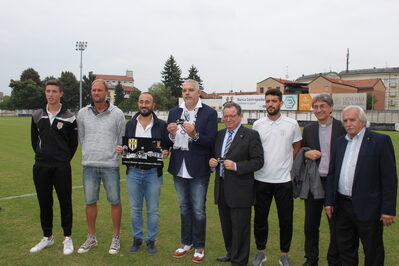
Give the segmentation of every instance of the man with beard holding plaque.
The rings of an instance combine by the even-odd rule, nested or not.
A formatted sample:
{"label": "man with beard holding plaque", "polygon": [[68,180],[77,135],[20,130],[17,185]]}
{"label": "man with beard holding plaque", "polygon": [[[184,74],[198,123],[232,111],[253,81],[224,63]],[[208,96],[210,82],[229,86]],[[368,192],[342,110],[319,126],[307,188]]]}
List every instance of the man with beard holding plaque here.
{"label": "man with beard holding plaque", "polygon": [[[158,230],[159,216],[159,198],[161,190],[161,186],[163,181],[162,171],[162,167],[151,165],[137,164],[127,166],[126,175],[127,187],[130,205],[131,220],[133,237],[133,243],[128,252],[134,253],[138,251],[144,240],[143,227],[143,216],[142,211],[144,198],[146,200],[147,222],[147,235],[145,238],[148,254],[156,254],[155,242]],[[155,103],[153,97],[150,93],[142,93],[138,100],[138,111],[126,125],[125,134],[126,137],[148,138],[159,139],[163,148],[162,152],[165,159],[168,154],[168,150],[163,141],[168,134],[166,127],[166,123],[162,120],[158,119],[154,112]],[[117,145],[117,153],[123,153],[123,147]]]}

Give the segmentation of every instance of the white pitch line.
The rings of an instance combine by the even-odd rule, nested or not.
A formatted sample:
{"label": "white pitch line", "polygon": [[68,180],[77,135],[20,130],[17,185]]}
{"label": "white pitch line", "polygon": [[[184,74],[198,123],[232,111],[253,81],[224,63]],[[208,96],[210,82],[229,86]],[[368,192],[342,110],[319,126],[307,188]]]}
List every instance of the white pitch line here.
{"label": "white pitch line", "polygon": [[[26,194],[14,196],[4,197],[5,198],[0,198],[0,200],[9,200],[18,198],[22,198],[35,196],[38,194],[34,193],[29,193],[31,194]],[[81,188],[83,187],[81,184],[80,186],[75,186],[71,188],[73,189]],[[52,191],[55,192],[55,190]]]}
{"label": "white pitch line", "polygon": [[[29,193],[31,194],[26,194],[14,196],[4,197],[5,198],[0,198],[0,202],[2,200],[10,200],[19,198],[23,198],[35,196],[38,194],[35,193]],[[73,186],[72,189],[84,188],[83,187],[83,185],[79,185],[81,186]],[[126,179],[122,179],[120,180],[121,182],[126,181]],[[52,191],[55,192],[55,190]]]}

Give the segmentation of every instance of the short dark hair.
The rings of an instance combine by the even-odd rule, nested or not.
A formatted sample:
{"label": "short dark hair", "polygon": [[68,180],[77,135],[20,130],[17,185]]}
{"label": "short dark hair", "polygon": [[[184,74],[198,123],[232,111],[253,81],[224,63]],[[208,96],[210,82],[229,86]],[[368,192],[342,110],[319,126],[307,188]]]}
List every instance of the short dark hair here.
{"label": "short dark hair", "polygon": [[154,103],[155,103],[155,99],[152,93],[146,92],[141,92],[140,96],[143,95],[150,95],[152,98]]}
{"label": "short dark hair", "polygon": [[224,104],[223,107],[223,112],[224,110],[224,109],[228,108],[232,108],[232,107],[236,108],[237,112],[237,115],[241,115],[242,110],[240,105],[234,102],[228,102]]}
{"label": "short dark hair", "polygon": [[320,94],[318,95],[314,97],[313,96],[312,103],[312,108],[313,106],[317,101],[321,101],[327,103],[331,108],[334,105],[333,100],[331,96],[327,94]]}
{"label": "short dark hair", "polygon": [[278,96],[280,101],[282,101],[282,91],[281,93],[280,89],[275,88],[271,88],[267,90],[265,94],[265,98],[268,95]]}
{"label": "short dark hair", "polygon": [[47,80],[45,83],[45,88],[50,85],[57,86],[61,92],[62,91],[63,91],[62,85],[61,81],[60,81],[56,79],[49,79],[51,80]]}

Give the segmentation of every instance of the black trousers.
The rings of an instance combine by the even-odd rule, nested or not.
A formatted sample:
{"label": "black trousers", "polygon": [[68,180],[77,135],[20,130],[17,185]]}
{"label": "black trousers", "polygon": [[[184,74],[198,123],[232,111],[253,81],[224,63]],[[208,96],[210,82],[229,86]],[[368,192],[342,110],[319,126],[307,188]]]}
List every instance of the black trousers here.
{"label": "black trousers", "polygon": [[61,214],[61,225],[65,236],[71,236],[72,220],[73,216],[72,211],[72,202],[71,198],[72,190],[71,168],[69,163],[64,165],[55,167],[47,167],[35,165],[33,167],[33,177],[40,208],[40,219],[44,237],[48,237],[52,235],[53,219],[53,186],[56,192],[59,202]]}
{"label": "black trousers", "polygon": [[293,190],[291,181],[284,183],[268,183],[255,180],[256,197],[255,206],[254,232],[257,248],[259,250],[265,250],[268,238],[268,217],[271,203],[274,196],[277,208],[280,232],[280,248],[281,252],[289,252],[293,231],[293,208],[294,204],[293,199]]}
{"label": "black trousers", "polygon": [[338,194],[337,201],[337,205],[335,211],[336,220],[335,227],[336,236],[341,260],[344,266],[354,266],[358,265],[358,255],[359,239],[362,241],[363,249],[365,256],[364,266],[380,266],[384,265],[383,225],[382,222],[378,220],[365,222],[359,221],[356,217],[353,211],[352,201],[343,197]]}
{"label": "black trousers", "polygon": [[247,265],[249,257],[250,247],[250,233],[251,207],[241,208],[231,208],[226,204],[224,186],[222,179],[221,178],[220,185],[220,195],[218,205],[219,214],[223,236],[226,250],[227,250],[227,254],[231,259],[231,265]]}
{"label": "black trousers", "polygon": [[[312,193],[309,193],[308,199],[305,200],[305,221],[304,225],[305,241],[305,257],[309,262],[317,263],[319,259],[319,231],[321,216],[322,212],[324,208],[324,199],[314,199]],[[330,219],[326,218],[328,219],[330,234],[330,241],[327,256],[328,265],[341,265],[338,249],[336,242],[336,236],[332,232],[333,224],[335,221],[335,219]]]}

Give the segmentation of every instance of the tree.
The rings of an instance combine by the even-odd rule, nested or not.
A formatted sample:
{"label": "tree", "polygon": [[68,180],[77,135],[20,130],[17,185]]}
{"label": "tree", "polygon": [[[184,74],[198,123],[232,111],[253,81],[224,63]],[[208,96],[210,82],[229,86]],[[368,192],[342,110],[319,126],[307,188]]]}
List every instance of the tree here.
{"label": "tree", "polygon": [[5,110],[9,110],[13,109],[11,107],[11,97],[6,95],[6,96],[3,97],[3,101],[1,102],[0,103],[0,109]]}
{"label": "tree", "polygon": [[74,110],[78,109],[79,105],[79,83],[73,73],[68,71],[66,71],[61,73],[61,77],[58,79],[62,82],[64,95],[63,96],[61,100],[65,104],[68,109]]}
{"label": "tree", "polygon": [[46,77],[46,78],[42,80],[43,87],[44,87],[46,82],[49,80],[57,79],[57,78],[53,76],[50,76]]}
{"label": "tree", "polygon": [[82,106],[85,106],[91,103],[91,85],[92,83],[96,78],[93,72],[89,72],[88,76],[84,75],[82,79]]}
{"label": "tree", "polygon": [[374,107],[377,102],[377,98],[374,93],[367,93],[367,100],[366,109],[369,110],[374,110]]}
{"label": "tree", "polygon": [[181,77],[181,71],[174,58],[172,54],[165,63],[163,71],[161,72],[162,76],[162,81],[166,87],[167,87],[171,90],[172,96],[176,97],[176,100],[180,95],[181,97],[181,86],[182,82]]}
{"label": "tree", "polygon": [[37,84],[38,86],[42,86],[42,82],[41,82],[39,73],[32,68],[27,68],[29,69],[24,70],[21,75],[20,77],[20,81],[31,80]]}
{"label": "tree", "polygon": [[199,84],[200,91],[204,89],[202,83],[202,81],[199,75],[198,74],[198,69],[193,65],[192,64],[189,70],[189,74],[187,78],[190,79],[196,80]]}
{"label": "tree", "polygon": [[10,108],[15,109],[36,109],[41,107],[45,100],[44,97],[44,89],[38,85],[31,79],[21,81],[17,81],[11,80],[9,86],[12,90],[10,100]]}
{"label": "tree", "polygon": [[137,111],[138,109],[138,104],[137,104],[139,96],[140,96],[141,92],[138,90],[133,90],[130,94],[129,98],[124,100],[118,107],[123,111],[126,112],[133,111]]}
{"label": "tree", "polygon": [[165,111],[170,109],[175,106],[177,101],[176,97],[172,96],[171,90],[162,83],[158,82],[159,83],[154,83],[148,90],[148,92],[152,94],[154,98],[154,100],[156,104],[155,109],[158,110]]}
{"label": "tree", "polygon": [[114,103],[117,107],[118,106],[123,102],[125,98],[123,97],[125,96],[123,88],[121,82],[119,81],[115,88],[115,92]]}

